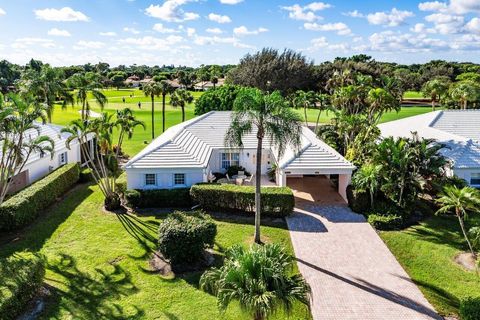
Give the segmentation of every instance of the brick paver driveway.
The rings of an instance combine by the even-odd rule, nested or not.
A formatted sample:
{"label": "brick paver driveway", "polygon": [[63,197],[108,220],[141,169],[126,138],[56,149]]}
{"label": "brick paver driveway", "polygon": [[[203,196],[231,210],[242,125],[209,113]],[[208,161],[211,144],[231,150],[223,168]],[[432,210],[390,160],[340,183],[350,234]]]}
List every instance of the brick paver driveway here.
{"label": "brick paver driveway", "polygon": [[312,204],[302,204],[287,221],[300,271],[312,288],[312,312],[314,319],[336,319],[340,320],[353,319],[411,320],[420,319],[441,319],[400,265],[370,225],[360,215],[353,213],[347,206],[323,206]]}

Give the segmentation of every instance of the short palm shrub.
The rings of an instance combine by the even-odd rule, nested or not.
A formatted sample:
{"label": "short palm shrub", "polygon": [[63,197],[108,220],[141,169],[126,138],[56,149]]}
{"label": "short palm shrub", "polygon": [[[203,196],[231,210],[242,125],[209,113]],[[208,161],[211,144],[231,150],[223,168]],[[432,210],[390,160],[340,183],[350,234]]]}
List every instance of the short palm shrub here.
{"label": "short palm shrub", "polygon": [[461,317],[461,320],[480,320],[480,297],[476,297],[476,298],[471,297],[469,298],[463,299],[460,304],[459,312]]}
{"label": "short palm shrub", "polygon": [[278,244],[269,244],[262,246],[253,244],[248,250],[238,244],[232,247],[227,251],[224,265],[220,268],[214,268],[205,272],[200,278],[200,287],[205,291],[217,297],[218,305],[221,311],[225,311],[232,301],[237,301],[242,309],[254,319],[259,320],[265,319],[279,309],[284,309],[288,314],[292,309],[295,300],[309,306],[310,296],[310,288],[304,279],[298,274],[291,275],[295,261],[294,258],[290,255]]}
{"label": "short palm shrub", "polygon": [[470,228],[468,233],[469,237],[471,240],[473,248],[478,251],[479,249],[480,251],[480,226],[478,226]]}
{"label": "short palm shrub", "polygon": [[42,284],[45,271],[42,261],[39,257],[31,253],[23,252],[4,259],[0,259],[0,318],[5,320],[14,319],[24,310],[26,304],[36,295]]}
{"label": "short palm shrub", "polygon": [[168,216],[159,226],[159,244],[158,249],[163,256],[170,261],[173,266],[178,265],[183,265],[201,260],[204,254],[204,250],[209,247],[213,247],[217,232],[217,228],[215,223],[210,216],[200,211],[188,212],[177,211]]}
{"label": "short palm shrub", "polygon": [[89,168],[84,168],[80,171],[79,182],[84,183],[89,182],[93,182],[94,180],[92,172],[93,171]]}
{"label": "short palm shrub", "polygon": [[115,188],[118,193],[123,194],[127,191],[127,177],[126,172],[123,172],[123,173],[119,175],[115,181]]}
{"label": "short palm shrub", "polygon": [[373,213],[369,215],[368,216],[368,221],[375,229],[380,230],[393,230],[402,228],[403,224],[403,220],[401,216],[395,215],[381,215]]}

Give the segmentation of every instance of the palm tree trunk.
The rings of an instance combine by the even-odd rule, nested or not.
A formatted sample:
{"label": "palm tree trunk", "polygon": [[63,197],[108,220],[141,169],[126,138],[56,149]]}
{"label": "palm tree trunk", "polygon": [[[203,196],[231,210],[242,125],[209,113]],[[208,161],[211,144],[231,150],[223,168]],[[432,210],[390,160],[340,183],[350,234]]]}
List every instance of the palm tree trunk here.
{"label": "palm tree trunk", "polygon": [[304,107],[304,115],[306,127],[308,127],[307,113],[307,109],[308,108]]}
{"label": "palm tree trunk", "polygon": [[152,129],[152,141],[154,138],[154,95],[151,95],[151,99],[152,103],[151,108],[151,113]]}
{"label": "palm tree trunk", "polygon": [[182,113],[182,122],[186,121],[185,120],[185,107],[182,103],[181,107]]}
{"label": "palm tree trunk", "polygon": [[435,98],[432,98],[432,111],[435,111]]}
{"label": "palm tree trunk", "polygon": [[322,112],[323,111],[319,110],[317,117],[315,128],[315,134],[317,134],[318,130],[318,126],[320,117]]}
{"label": "palm tree trunk", "polygon": [[372,190],[370,190],[370,198],[371,206],[373,209],[374,201],[374,194]]}
{"label": "palm tree trunk", "polygon": [[467,110],[468,102],[466,99],[464,102],[464,110]]}
{"label": "palm tree trunk", "polygon": [[470,241],[466,232],[464,222],[460,212],[458,208],[456,208],[456,214],[460,224],[462,232],[468,245],[469,249],[473,256],[476,261],[477,256]]}
{"label": "palm tree trunk", "polygon": [[260,232],[261,210],[261,175],[262,147],[263,139],[260,135],[258,137],[256,157],[256,165],[255,198],[255,229],[254,240],[256,244],[261,244]]}
{"label": "palm tree trunk", "polygon": [[165,104],[166,94],[163,94],[162,97],[162,132],[166,131],[165,130]]}
{"label": "palm tree trunk", "polygon": [[86,102],[85,99],[82,103],[82,120],[85,120],[86,119],[85,106]]}

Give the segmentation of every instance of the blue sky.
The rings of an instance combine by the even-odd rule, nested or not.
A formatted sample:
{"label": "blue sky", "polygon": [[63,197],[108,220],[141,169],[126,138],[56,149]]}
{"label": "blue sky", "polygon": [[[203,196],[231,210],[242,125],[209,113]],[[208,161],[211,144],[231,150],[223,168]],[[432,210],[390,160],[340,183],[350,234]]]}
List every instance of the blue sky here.
{"label": "blue sky", "polygon": [[256,0],[8,0],[0,0],[0,58],[23,64],[31,58],[41,59],[54,65],[65,65],[104,61],[112,65],[125,64],[140,64],[155,65],[170,64],[195,66],[214,63],[218,64],[235,63],[245,54],[265,47],[290,48],[300,51],[318,63],[340,56],[348,56],[360,53],[368,54],[379,60],[403,63],[420,63],[435,59],[480,62],[480,0],[412,1],[310,1],[280,0],[276,1]]}

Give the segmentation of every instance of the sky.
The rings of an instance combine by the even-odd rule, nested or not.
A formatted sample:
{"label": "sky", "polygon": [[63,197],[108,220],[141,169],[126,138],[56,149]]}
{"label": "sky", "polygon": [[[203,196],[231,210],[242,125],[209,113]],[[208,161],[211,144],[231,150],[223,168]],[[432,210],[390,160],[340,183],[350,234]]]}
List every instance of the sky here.
{"label": "sky", "polygon": [[433,59],[480,62],[480,0],[417,1],[413,0],[394,1],[368,0],[347,1],[333,0],[324,2],[291,0],[67,0],[0,0],[0,58],[22,65],[32,58],[39,59],[55,66],[76,65],[87,63],[108,62],[112,67],[121,64],[174,65],[198,66],[202,64],[236,64],[246,53],[253,53],[265,47],[271,47],[279,49],[290,48],[300,52],[318,63],[340,56],[349,56],[361,53],[368,54],[381,61],[397,62],[402,64],[423,63]]}

